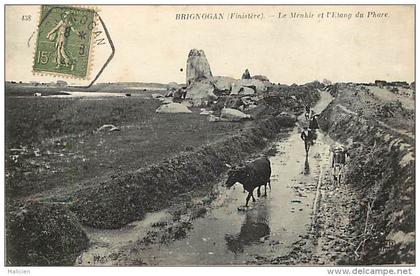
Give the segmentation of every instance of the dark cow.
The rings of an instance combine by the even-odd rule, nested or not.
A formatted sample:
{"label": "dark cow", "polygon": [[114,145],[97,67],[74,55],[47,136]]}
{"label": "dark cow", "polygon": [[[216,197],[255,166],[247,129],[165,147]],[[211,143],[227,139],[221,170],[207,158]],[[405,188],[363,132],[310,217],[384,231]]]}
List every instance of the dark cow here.
{"label": "dark cow", "polygon": [[228,174],[228,178],[226,184],[228,188],[232,187],[234,184],[238,182],[243,185],[244,189],[248,192],[245,205],[247,208],[249,199],[252,197],[254,203],[255,199],[253,195],[254,188],[258,188],[257,195],[260,196],[260,187],[263,186],[265,187],[265,197],[267,194],[267,183],[271,189],[270,179],[271,173],[271,167],[270,162],[267,157],[263,157],[241,167],[231,169]]}

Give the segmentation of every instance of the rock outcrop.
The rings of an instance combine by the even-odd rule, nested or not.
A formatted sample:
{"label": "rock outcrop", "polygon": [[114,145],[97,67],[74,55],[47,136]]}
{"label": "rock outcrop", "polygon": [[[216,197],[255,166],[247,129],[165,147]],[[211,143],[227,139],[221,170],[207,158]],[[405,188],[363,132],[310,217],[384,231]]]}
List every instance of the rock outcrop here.
{"label": "rock outcrop", "polygon": [[212,82],[214,86],[217,91],[215,91],[215,93],[216,95],[218,91],[220,93],[218,94],[223,94],[227,95],[230,94],[233,85],[237,80],[233,78],[229,77],[219,76],[215,76],[217,77],[214,77]]}
{"label": "rock outcrop", "polygon": [[246,69],[244,73],[242,75],[241,79],[251,79],[251,76],[248,69]]}
{"label": "rock outcrop", "polygon": [[[243,74],[242,79],[238,80],[230,77],[213,77],[208,61],[203,50],[192,49],[189,54],[187,61],[186,80],[187,87],[184,92],[186,92],[186,99],[194,106],[207,106],[222,96],[227,95],[249,96],[258,93],[266,92],[268,87],[272,86],[267,77],[261,75],[251,76],[247,68]],[[168,88],[169,92],[166,96],[171,96],[175,98],[176,91],[173,91]]]}
{"label": "rock outcrop", "polygon": [[254,89],[256,93],[257,92],[266,92],[268,87],[271,83],[263,81],[256,79],[241,79],[234,83],[232,87],[232,89],[231,94],[236,95],[240,94],[241,91],[243,91],[245,87]]}
{"label": "rock outcrop", "polygon": [[[192,49],[189,54],[187,61],[186,81],[187,85],[186,92],[186,99],[194,106],[207,106],[211,102],[218,98],[214,93],[215,91],[215,87],[212,82],[213,80],[213,76],[211,72],[210,66],[203,50]],[[226,89],[224,86],[222,89]]]}
{"label": "rock outcrop", "polygon": [[268,77],[267,77],[263,75],[255,75],[251,77],[253,78],[252,79],[260,80],[261,81],[265,82],[269,82],[269,81]]}

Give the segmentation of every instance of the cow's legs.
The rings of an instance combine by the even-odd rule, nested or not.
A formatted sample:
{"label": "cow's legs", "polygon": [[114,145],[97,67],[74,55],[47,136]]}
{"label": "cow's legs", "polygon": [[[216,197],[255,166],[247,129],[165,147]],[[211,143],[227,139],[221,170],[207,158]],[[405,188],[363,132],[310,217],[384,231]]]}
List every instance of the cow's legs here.
{"label": "cow's legs", "polygon": [[264,185],[265,189],[265,193],[264,195],[266,198],[267,194],[267,184]]}
{"label": "cow's legs", "polygon": [[250,198],[251,198],[251,192],[248,192],[248,194],[246,198],[246,202],[245,207],[248,207],[248,203]]}
{"label": "cow's legs", "polygon": [[271,181],[272,180],[268,179],[268,185],[271,191]]}
{"label": "cow's legs", "polygon": [[255,202],[256,201],[254,195],[254,190],[251,191],[252,202]]}
{"label": "cow's legs", "polygon": [[340,163],[340,166],[338,170],[338,184],[341,184],[342,172],[342,167]]}
{"label": "cow's legs", "polygon": [[250,198],[252,197],[253,202],[254,202],[256,201],[253,195],[253,192],[255,188],[253,189],[252,190],[248,192],[248,197],[247,195],[245,207],[248,207],[248,203]]}

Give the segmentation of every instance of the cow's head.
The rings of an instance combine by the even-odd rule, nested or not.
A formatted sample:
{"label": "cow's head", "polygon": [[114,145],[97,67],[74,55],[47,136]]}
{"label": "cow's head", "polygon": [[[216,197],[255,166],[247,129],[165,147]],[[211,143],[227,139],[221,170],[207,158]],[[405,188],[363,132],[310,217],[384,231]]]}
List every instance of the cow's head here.
{"label": "cow's head", "polygon": [[247,174],[246,173],[244,169],[244,167],[233,167],[228,173],[228,178],[226,182],[226,186],[227,188],[231,188],[236,182],[241,182],[241,180],[245,177],[243,176]]}

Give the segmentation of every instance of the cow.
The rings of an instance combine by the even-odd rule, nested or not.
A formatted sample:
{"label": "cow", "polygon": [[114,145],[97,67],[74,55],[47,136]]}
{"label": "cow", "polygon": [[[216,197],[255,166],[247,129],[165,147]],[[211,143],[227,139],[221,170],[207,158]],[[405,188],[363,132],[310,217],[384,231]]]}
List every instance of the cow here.
{"label": "cow", "polygon": [[271,168],[270,161],[265,157],[254,160],[254,161],[238,168],[232,168],[228,173],[228,178],[226,182],[226,187],[231,188],[234,184],[238,182],[243,185],[244,189],[248,192],[246,199],[245,207],[248,207],[248,203],[251,196],[254,203],[255,201],[253,194],[254,189],[258,187],[257,194],[260,198],[260,187],[263,186],[265,187],[265,197],[267,194],[267,183],[271,189],[270,177],[271,175]]}

